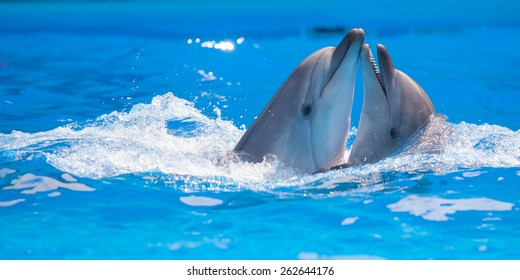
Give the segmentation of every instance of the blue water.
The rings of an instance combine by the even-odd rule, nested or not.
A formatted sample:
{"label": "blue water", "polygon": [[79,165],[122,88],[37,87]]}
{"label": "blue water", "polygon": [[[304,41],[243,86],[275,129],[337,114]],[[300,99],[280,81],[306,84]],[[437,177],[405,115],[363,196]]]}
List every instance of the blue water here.
{"label": "blue water", "polygon": [[[427,91],[439,114],[431,123],[417,147],[375,164],[305,176],[270,161],[258,164],[245,163],[215,164],[231,149],[293,69],[305,57],[319,48],[338,44],[344,34],[315,34],[305,29],[298,32],[246,32],[231,34],[189,31],[187,35],[164,35],[113,31],[27,28],[22,32],[1,28],[0,38],[0,259],[520,259],[520,117],[520,57],[515,47],[520,41],[520,29],[513,26],[476,26],[460,28],[426,29],[365,29],[367,44],[385,43],[397,67],[412,77]],[[353,144],[362,100],[362,80],[358,76],[348,149]],[[435,145],[435,154],[421,145]]]}

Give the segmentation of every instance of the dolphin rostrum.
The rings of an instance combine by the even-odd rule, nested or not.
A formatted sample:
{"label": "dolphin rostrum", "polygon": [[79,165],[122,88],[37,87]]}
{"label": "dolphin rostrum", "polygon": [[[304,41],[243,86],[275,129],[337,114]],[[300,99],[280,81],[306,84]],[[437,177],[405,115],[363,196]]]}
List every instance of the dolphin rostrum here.
{"label": "dolphin rostrum", "polygon": [[364,30],[352,28],[336,48],[328,47],[316,51],[299,64],[238,142],[233,151],[243,159],[254,162],[261,162],[269,155],[274,156],[285,166],[304,172],[310,173],[344,163],[346,136],[349,130],[357,68],[361,46],[364,39]]}
{"label": "dolphin rostrum", "polygon": [[360,52],[360,59],[362,75],[364,86],[364,100],[357,134],[347,162],[346,164],[335,167],[333,169],[376,162],[394,152],[404,145],[429,119],[435,110],[426,92],[412,79],[404,73],[394,68],[393,63],[386,48],[382,45],[377,45],[377,52],[380,71],[378,69],[368,45],[364,44]]}

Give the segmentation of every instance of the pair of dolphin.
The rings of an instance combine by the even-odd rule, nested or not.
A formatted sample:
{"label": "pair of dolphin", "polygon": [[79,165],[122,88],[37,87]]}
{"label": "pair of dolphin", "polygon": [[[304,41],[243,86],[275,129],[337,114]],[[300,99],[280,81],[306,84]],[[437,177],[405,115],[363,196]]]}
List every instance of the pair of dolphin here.
{"label": "pair of dolphin", "polygon": [[[328,47],[316,51],[300,63],[238,142],[233,151],[246,161],[260,162],[270,155],[275,156],[283,165],[308,173],[371,163],[375,162],[391,154],[406,143],[409,138],[426,123],[435,110],[427,94],[415,81],[401,71],[395,69],[388,52],[383,45],[377,45],[377,51],[380,71],[377,67],[368,45],[364,43],[364,30],[352,28],[336,48]],[[357,68],[360,60],[364,87],[364,100],[357,134],[347,162],[344,158],[347,134],[349,130]]]}

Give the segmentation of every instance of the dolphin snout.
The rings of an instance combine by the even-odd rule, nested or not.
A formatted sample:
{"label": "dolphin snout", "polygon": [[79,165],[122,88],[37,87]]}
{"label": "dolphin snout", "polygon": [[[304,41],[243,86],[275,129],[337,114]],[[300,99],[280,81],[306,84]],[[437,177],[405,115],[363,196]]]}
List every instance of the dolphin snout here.
{"label": "dolphin snout", "polygon": [[[355,55],[359,55],[359,50],[363,43],[365,34],[363,29],[359,28],[353,28],[346,34],[344,38],[335,49],[333,57],[333,63],[340,63],[348,53],[355,53]],[[356,60],[358,58],[351,58]]]}

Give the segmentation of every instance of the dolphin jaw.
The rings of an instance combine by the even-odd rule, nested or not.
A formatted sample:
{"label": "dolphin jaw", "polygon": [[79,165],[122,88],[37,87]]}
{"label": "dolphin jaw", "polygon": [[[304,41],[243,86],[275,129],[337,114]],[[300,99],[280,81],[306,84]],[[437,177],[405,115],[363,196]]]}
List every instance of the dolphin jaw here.
{"label": "dolphin jaw", "polygon": [[381,72],[378,67],[375,61],[375,59],[371,50],[369,49],[371,48],[367,48],[368,50],[370,61],[372,68],[377,78],[384,93],[386,94],[386,89]]}

